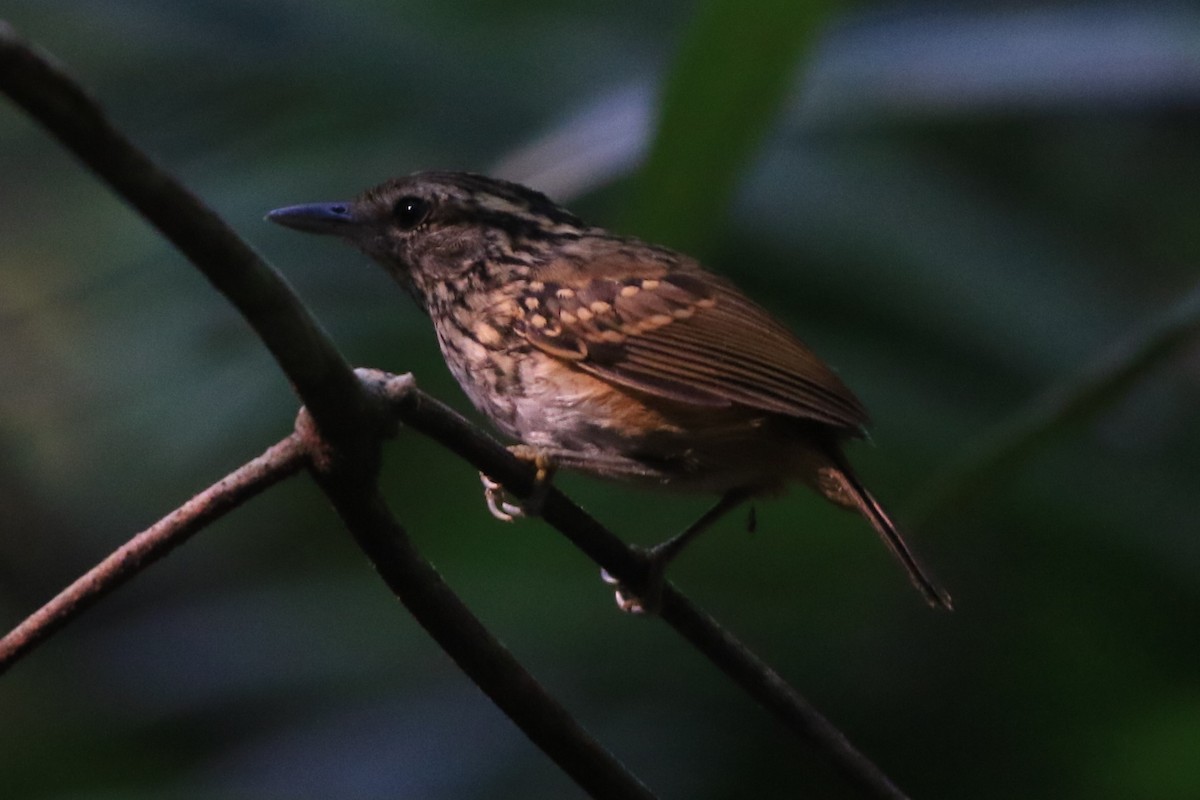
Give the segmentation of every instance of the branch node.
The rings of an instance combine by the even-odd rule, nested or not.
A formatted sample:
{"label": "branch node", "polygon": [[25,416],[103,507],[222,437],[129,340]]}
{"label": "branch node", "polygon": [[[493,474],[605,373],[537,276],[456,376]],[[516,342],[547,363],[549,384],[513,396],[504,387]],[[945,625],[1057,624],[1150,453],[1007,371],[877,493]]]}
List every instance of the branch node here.
{"label": "branch node", "polygon": [[411,372],[398,375],[374,368],[355,368],[354,373],[367,391],[378,394],[385,400],[391,402],[401,401],[417,388],[417,383]]}

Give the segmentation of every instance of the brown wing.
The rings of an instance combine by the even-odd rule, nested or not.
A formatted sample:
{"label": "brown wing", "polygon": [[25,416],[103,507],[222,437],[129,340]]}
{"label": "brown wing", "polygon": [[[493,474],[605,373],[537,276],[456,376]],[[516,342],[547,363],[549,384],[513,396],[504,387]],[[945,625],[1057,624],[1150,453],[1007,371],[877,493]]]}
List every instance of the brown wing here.
{"label": "brown wing", "polygon": [[656,277],[594,278],[583,283],[532,282],[520,306],[525,334],[531,343],[550,354],[576,363],[578,367],[614,383],[687,404],[715,407],[742,406],[820,422],[858,433],[869,419],[860,402],[823,361],[761,308],[731,286],[707,273],[663,267],[652,272]]}

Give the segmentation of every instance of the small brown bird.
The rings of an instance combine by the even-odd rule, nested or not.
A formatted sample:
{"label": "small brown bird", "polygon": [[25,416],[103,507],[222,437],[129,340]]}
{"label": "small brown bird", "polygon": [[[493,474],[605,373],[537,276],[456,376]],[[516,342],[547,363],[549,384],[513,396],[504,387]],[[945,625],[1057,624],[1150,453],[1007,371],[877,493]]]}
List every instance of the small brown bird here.
{"label": "small brown bird", "polygon": [[[469,173],[425,172],[384,182],[350,201],[293,206],[269,212],[269,220],[298,230],[343,236],[385,267],[431,317],[448,367],[477,408],[542,462],[598,476],[684,490],[722,494],[721,502],[684,533],[650,552],[660,570],[702,528],[750,497],[773,494],[797,479],[837,505],[858,511],[875,529],[931,605],[950,608],[950,599],[922,570],[886,512],[853,473],[840,447],[845,440],[860,437],[869,417],[860,402],[827,365],[773,317],[729,283],[680,253],[591,226],[537,192],[516,184]],[[488,504],[501,517],[512,506]]]}

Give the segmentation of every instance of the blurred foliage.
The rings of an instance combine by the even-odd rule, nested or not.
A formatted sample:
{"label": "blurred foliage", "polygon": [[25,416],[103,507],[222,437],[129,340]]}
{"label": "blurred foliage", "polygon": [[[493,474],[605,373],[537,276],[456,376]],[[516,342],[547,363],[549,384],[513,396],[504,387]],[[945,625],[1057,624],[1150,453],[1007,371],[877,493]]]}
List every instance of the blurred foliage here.
{"label": "blurred foliage", "polygon": [[753,12],[736,0],[712,0],[701,5],[664,83],[653,144],[638,177],[638,190],[622,222],[644,238],[706,257],[721,233],[721,224],[738,181],[790,84],[801,47],[830,15],[825,3],[784,0],[753,3]]}
{"label": "blurred foliage", "polygon": [[[591,221],[703,243],[710,262],[774,310],[836,366],[874,412],[873,442],[851,452],[876,493],[899,509],[970,442],[1192,289],[1200,260],[1200,15],[1177,3],[856,7],[818,26],[774,115],[759,94],[723,93],[713,119],[748,121],[717,156],[695,144],[698,123],[668,127],[651,152],[680,155],[664,193],[714,190],[704,203],[643,203],[634,193],[659,189],[629,181],[658,108],[652,87],[670,75],[666,99],[704,84],[707,66],[736,72],[727,85],[778,72],[781,46],[715,48],[711,65],[696,37],[713,11],[683,3],[450,0],[434,3],[197,0],[191,3],[9,1],[2,14],[73,68],[128,133],[193,186],[284,271],[354,363],[415,373],[424,387],[465,409],[424,320],[386,278],[344,247],[263,225],[262,213],[281,204],[344,197],[387,176],[429,167],[487,169],[520,151],[536,167],[539,141],[586,158],[566,132],[625,142],[570,202]],[[915,544],[958,601],[953,616],[928,612],[863,523],[800,492],[760,504],[756,535],[731,519],[673,567],[673,579],[787,676],[914,797],[1194,798],[1199,795],[1200,531],[1194,506],[1200,467],[1195,355],[1159,369],[1093,422],[1069,431],[998,479],[985,496],[916,536]],[[276,489],[187,545],[0,681],[0,787],[16,798],[149,797],[570,797],[579,794],[451,665],[387,594],[313,488],[304,479]],[[13,623],[117,544],[288,431],[296,401],[247,328],[183,261],[20,114],[3,107],[0,126],[0,613]],[[473,471],[413,434],[389,446],[385,475],[397,513],[453,586],[593,731],[664,797],[847,797],[844,784],[659,624],[618,615],[593,566],[537,521],[502,527],[485,513]],[[704,498],[667,498],[563,475],[562,485],[631,541],[659,540],[705,506]],[[814,21],[804,17],[778,33],[780,42],[803,41]]]}

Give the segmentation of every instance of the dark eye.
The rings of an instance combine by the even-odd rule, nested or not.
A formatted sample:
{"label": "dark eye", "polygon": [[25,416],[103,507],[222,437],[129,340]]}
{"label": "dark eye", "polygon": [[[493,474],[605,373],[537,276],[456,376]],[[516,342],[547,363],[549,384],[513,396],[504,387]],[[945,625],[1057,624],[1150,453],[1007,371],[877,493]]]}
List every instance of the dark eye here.
{"label": "dark eye", "polygon": [[424,199],[414,196],[403,196],[393,205],[393,217],[398,227],[403,230],[412,230],[424,221],[429,211],[429,203]]}

